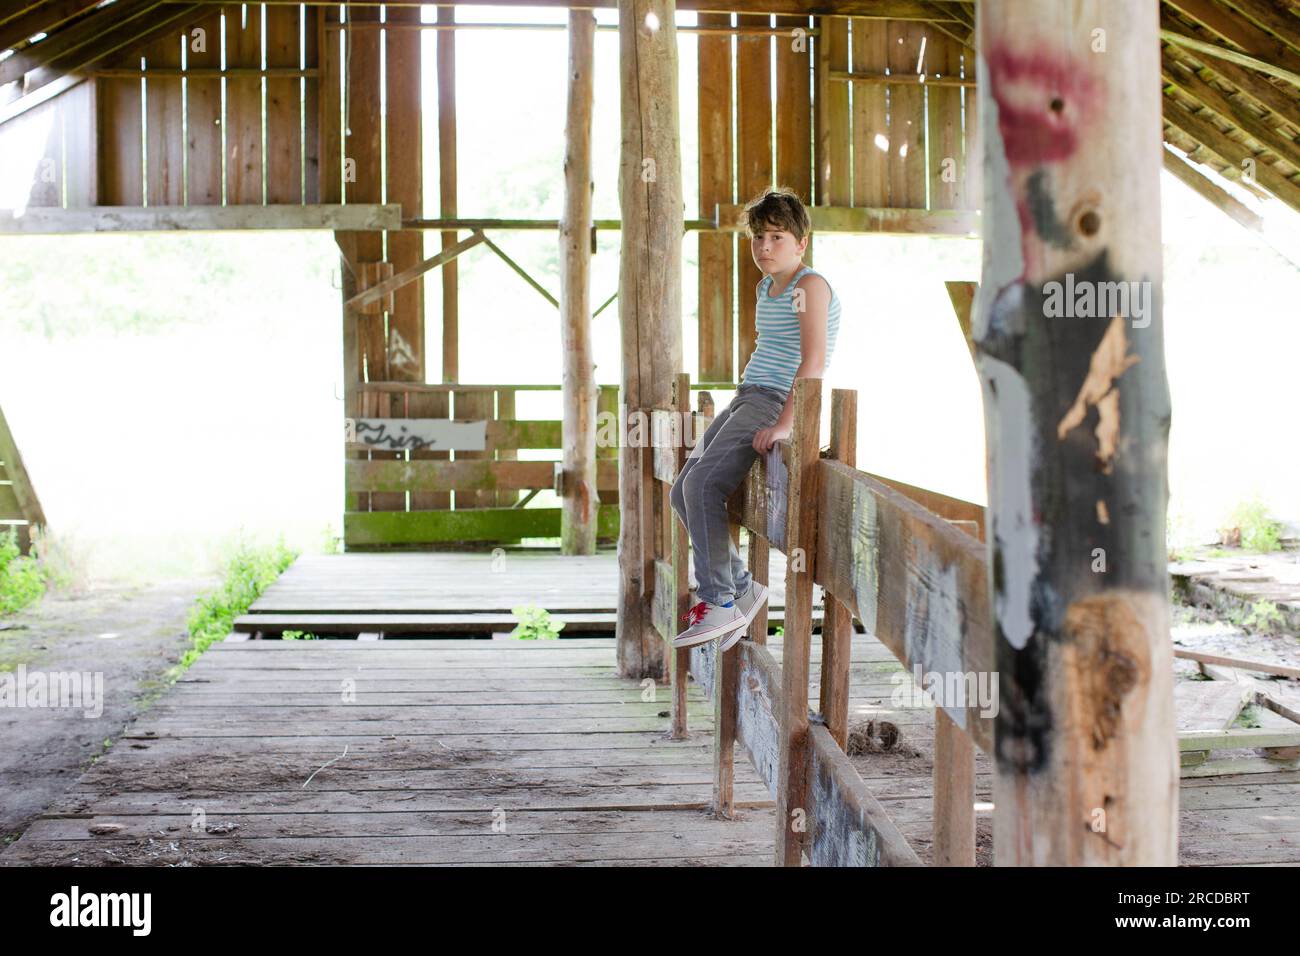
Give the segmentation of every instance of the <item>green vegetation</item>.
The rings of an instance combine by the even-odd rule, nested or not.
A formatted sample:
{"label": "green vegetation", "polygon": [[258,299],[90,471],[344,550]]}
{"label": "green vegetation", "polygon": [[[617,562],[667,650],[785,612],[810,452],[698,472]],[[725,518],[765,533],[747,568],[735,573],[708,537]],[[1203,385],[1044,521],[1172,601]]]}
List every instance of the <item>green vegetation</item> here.
{"label": "green vegetation", "polygon": [[1237,506],[1232,513],[1230,523],[1232,527],[1240,530],[1242,548],[1252,551],[1267,552],[1280,550],[1282,524],[1268,515],[1267,507],[1257,499],[1252,499]]}
{"label": "green vegetation", "polygon": [[565,623],[554,620],[548,611],[539,607],[528,605],[512,608],[512,612],[520,621],[519,625],[511,632],[510,636],[522,640],[546,640],[557,639],[560,631],[565,627]]}
{"label": "green vegetation", "polygon": [[321,549],[321,554],[342,554],[342,537],[337,533],[332,524],[327,524],[322,532]]}
{"label": "green vegetation", "polygon": [[1248,609],[1242,609],[1234,610],[1230,615],[1231,622],[1250,631],[1261,632],[1271,632],[1279,628],[1284,622],[1284,617],[1273,601],[1259,601],[1250,605]]}
{"label": "green vegetation", "polygon": [[299,630],[287,630],[281,633],[281,639],[286,640],[314,640],[318,639],[316,635]]}
{"label": "green vegetation", "polygon": [[44,594],[46,584],[44,571],[37,559],[23,556],[20,552],[15,529],[11,528],[0,535],[0,614],[11,614],[37,601]]}
{"label": "green vegetation", "polygon": [[265,590],[297,557],[297,552],[286,547],[282,541],[269,548],[259,548],[241,541],[227,564],[224,583],[213,591],[199,597],[188,618],[188,629],[193,643],[169,675],[173,678],[185,670],[215,641],[222,640],[230,633],[234,619],[245,612]]}

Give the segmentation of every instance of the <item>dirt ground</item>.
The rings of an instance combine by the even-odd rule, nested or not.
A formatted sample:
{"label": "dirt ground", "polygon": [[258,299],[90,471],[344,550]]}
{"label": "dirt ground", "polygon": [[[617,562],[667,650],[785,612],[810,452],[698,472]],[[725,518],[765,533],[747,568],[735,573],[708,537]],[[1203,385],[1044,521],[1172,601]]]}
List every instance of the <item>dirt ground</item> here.
{"label": "dirt ground", "polygon": [[187,647],[186,616],[198,593],[218,583],[215,579],[194,579],[139,586],[102,586],[75,593],[50,594],[30,608],[0,620],[0,671],[13,671],[23,664],[28,672],[89,672],[102,675],[103,697],[101,714],[89,717],[82,709],[51,707],[0,707],[0,849],[9,844],[120,735],[125,725],[151,702],[165,685],[165,674]]}

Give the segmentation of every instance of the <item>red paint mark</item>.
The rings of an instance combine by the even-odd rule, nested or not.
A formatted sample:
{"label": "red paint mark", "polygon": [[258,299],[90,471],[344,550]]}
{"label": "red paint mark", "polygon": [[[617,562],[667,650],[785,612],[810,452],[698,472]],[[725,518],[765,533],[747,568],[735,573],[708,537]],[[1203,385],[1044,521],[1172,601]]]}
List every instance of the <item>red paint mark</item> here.
{"label": "red paint mark", "polygon": [[1082,130],[1093,113],[1099,92],[1097,81],[1088,71],[1091,64],[1057,51],[1044,50],[1022,53],[1002,47],[993,49],[987,58],[992,94],[998,106],[998,123],[1008,162],[1014,166],[1033,166],[1062,161],[1073,155],[1079,145]]}

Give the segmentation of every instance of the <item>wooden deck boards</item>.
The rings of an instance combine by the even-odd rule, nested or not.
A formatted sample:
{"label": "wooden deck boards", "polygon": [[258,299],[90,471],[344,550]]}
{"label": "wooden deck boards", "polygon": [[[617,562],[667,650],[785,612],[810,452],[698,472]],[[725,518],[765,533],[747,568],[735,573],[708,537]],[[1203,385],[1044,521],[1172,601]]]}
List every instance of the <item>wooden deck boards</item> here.
{"label": "wooden deck boards", "polygon": [[[768,794],[742,753],[736,763],[740,820],[720,822],[706,814],[712,791],[711,706],[691,687],[691,739],[668,741],[668,687],[658,688],[657,702],[643,702],[640,683],[616,677],[612,639],[581,638],[550,642],[483,640],[228,642],[216,645],[0,858],[2,864],[399,865],[768,865],[772,858],[774,813]],[[1188,865],[1300,864],[1300,771],[1184,780],[1181,789],[1181,860]],[[874,638],[858,634],[853,641],[851,720],[890,719],[902,732],[897,750],[850,758],[924,861],[929,859],[933,714],[924,708],[899,709],[890,701],[903,670]],[[977,753],[977,800],[991,800],[991,761]],[[981,859],[988,861],[990,816],[979,814]],[[810,703],[815,703],[820,643],[814,640]]]}
{"label": "wooden deck boards", "polygon": [[[390,634],[487,634],[511,631],[517,622],[511,609],[523,605],[541,606],[566,625],[566,632],[614,633],[618,596],[618,570],[615,550],[605,550],[591,556],[562,556],[557,553],[502,550],[497,553],[359,553],[301,556],[235,623],[236,632],[277,634],[286,629],[328,634],[379,632]],[[769,625],[781,625],[784,613],[784,554],[772,551]],[[820,620],[820,589],[815,589],[816,619]]]}

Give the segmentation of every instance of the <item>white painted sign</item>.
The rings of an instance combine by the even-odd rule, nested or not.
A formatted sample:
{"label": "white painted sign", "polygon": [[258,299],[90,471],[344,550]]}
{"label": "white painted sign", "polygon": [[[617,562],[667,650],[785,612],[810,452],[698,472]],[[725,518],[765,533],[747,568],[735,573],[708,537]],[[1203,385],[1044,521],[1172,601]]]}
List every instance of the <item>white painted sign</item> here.
{"label": "white painted sign", "polygon": [[404,419],[400,418],[366,419],[345,419],[346,440],[388,450],[423,449],[466,451],[484,451],[486,447],[486,421],[467,421],[443,419]]}

